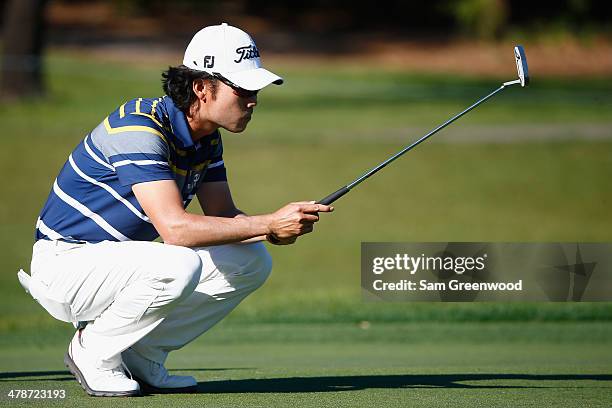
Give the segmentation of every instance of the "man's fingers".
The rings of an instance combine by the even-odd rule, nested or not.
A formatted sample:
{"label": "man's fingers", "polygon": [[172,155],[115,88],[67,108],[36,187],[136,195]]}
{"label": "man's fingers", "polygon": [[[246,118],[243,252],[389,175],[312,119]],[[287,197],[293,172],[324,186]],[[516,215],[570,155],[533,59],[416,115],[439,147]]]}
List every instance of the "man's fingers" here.
{"label": "man's fingers", "polygon": [[302,235],[313,231],[313,225],[320,220],[319,215],[320,212],[330,212],[335,209],[329,205],[319,204],[313,201],[304,201],[302,202],[294,202],[287,205],[274,214],[279,218],[271,226],[272,232],[279,238],[284,239],[293,235]]}
{"label": "man's fingers", "polygon": [[313,203],[311,204],[302,204],[301,208],[302,212],[307,213],[327,212],[331,212],[335,209],[331,206],[320,204]]}
{"label": "man's fingers", "polygon": [[289,204],[297,206],[300,211],[305,213],[328,212],[332,212],[334,209],[334,207],[322,204],[318,204],[314,201],[297,201]]}
{"label": "man's fingers", "polygon": [[319,221],[319,217],[316,215],[308,213],[304,213],[301,221],[299,222],[304,223],[313,223]]}

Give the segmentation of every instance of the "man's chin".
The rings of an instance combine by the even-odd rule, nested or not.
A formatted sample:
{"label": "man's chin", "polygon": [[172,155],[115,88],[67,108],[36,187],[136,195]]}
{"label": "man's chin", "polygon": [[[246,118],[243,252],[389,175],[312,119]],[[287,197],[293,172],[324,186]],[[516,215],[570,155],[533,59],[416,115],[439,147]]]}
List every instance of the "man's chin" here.
{"label": "man's chin", "polygon": [[247,128],[248,122],[247,122],[243,124],[239,123],[234,125],[235,126],[229,126],[223,128],[233,133],[240,133],[244,131]]}
{"label": "man's chin", "polygon": [[237,127],[230,129],[226,129],[229,131],[233,133],[242,133],[246,128],[246,126],[242,126],[244,127]]}

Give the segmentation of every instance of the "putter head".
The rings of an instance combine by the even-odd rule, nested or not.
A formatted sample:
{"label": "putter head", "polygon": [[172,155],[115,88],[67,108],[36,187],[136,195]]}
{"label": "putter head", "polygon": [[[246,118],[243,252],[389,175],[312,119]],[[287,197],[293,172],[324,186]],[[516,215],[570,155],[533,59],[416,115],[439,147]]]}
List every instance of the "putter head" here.
{"label": "putter head", "polygon": [[515,59],[519,78],[521,86],[524,87],[529,84],[529,78],[527,61],[524,49],[522,45],[518,45],[514,47]]}

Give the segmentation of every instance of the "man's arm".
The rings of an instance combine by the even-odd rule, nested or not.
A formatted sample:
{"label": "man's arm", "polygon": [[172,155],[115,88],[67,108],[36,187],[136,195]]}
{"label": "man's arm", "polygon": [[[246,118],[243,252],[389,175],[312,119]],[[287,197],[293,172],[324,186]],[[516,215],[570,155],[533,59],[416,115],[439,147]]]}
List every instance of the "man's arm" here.
{"label": "man's arm", "polygon": [[[246,216],[247,215],[236,207],[232,197],[228,182],[226,181],[220,181],[216,182],[206,182],[201,185],[197,192],[197,196],[204,214],[212,216],[233,218]],[[241,243],[251,243],[265,240],[276,245],[287,245],[292,244],[296,241],[297,236],[281,240],[269,234],[258,236],[241,241]]]}
{"label": "man's arm", "polygon": [[[190,214],[184,210],[182,200],[176,184],[173,180],[161,180],[136,184],[132,186],[135,196],[150,219],[165,243],[175,245],[191,247],[217,245],[242,241],[264,235],[272,234],[280,239],[289,239],[312,231],[314,222],[318,221],[318,212],[328,212],[332,210],[329,206],[307,202],[290,203],[274,213],[255,216],[242,216],[230,218],[218,216]],[[212,205],[208,211],[215,211]],[[221,206],[215,210],[220,211]]]}
{"label": "man's arm", "polygon": [[[197,197],[204,214],[210,216],[231,218],[238,217],[244,217],[247,215],[236,207],[232,197],[228,182],[226,181],[217,181],[215,182],[205,182],[201,184],[197,192]],[[261,235],[242,241],[242,243],[248,243],[266,240],[266,235]]]}
{"label": "man's arm", "polygon": [[218,181],[216,182],[205,182],[201,184],[197,192],[197,197],[204,214],[210,216],[232,218],[245,213],[237,209],[233,200],[229,186],[227,181]]}

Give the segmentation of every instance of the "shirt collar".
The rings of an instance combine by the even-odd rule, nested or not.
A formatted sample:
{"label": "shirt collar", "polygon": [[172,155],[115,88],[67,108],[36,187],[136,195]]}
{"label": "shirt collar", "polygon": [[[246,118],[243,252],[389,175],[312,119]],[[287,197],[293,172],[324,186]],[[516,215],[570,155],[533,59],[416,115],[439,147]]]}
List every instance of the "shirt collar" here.
{"label": "shirt collar", "polygon": [[175,105],[170,97],[164,96],[163,101],[169,118],[171,129],[174,134],[182,145],[183,148],[190,148],[194,146],[185,114],[179,109]]}

